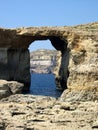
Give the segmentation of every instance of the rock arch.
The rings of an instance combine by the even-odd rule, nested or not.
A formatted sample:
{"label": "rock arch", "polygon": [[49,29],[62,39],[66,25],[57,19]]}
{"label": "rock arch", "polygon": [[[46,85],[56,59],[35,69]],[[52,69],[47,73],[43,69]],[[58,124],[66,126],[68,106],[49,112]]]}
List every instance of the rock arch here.
{"label": "rock arch", "polygon": [[[66,76],[68,72],[68,68],[68,63],[67,64],[66,62],[67,68],[66,66],[67,69],[65,69],[63,63],[67,53],[68,53],[67,45],[68,43],[64,40],[62,36],[59,36],[59,35],[54,32],[56,31],[51,30],[51,27],[48,31],[46,28],[30,28],[26,29],[28,30],[26,34],[25,30],[26,31],[23,27],[23,29],[11,30],[5,30],[1,29],[2,33],[1,37],[2,39],[2,43],[6,43],[5,44],[1,44],[0,49],[3,57],[2,58],[3,60],[0,65],[1,65],[0,70],[1,73],[0,76],[1,79],[11,80],[15,80],[21,82],[23,82],[25,86],[24,89],[24,90],[28,90],[30,85],[30,71],[29,73],[30,65],[30,59],[29,52],[28,48],[30,44],[34,41],[39,40],[50,40],[52,45],[53,45],[55,49],[61,51],[62,58],[60,67],[60,71],[58,68],[58,76],[56,76],[56,82],[59,87],[62,86],[63,89],[66,88],[67,84],[67,78],[64,78],[69,76]],[[8,33],[9,32],[11,33]],[[23,33],[25,34],[22,34]],[[68,62],[68,59],[67,61]]]}
{"label": "rock arch", "polygon": [[[57,85],[58,85],[64,89],[68,86],[68,88],[74,89],[75,88],[79,88],[79,89],[84,87],[91,86],[90,87],[98,85],[97,78],[98,75],[96,69],[98,68],[97,65],[97,35],[98,35],[96,30],[90,31],[90,33],[86,30],[86,25],[81,25],[82,26],[71,27],[32,27],[26,28],[6,29],[0,28],[0,79],[10,80],[14,80],[25,83],[24,91],[29,89],[30,81],[30,74],[29,70],[30,66],[30,57],[28,48],[31,43],[36,40],[44,40],[49,39],[54,47],[61,52],[61,55],[59,55],[57,67],[56,72],[56,81]],[[92,25],[92,29],[97,26],[97,23],[93,23],[95,24],[91,24],[87,25],[87,26],[91,27]],[[94,58],[94,65],[92,66],[90,61],[93,60]],[[60,59],[61,57],[61,62],[59,63]]]}

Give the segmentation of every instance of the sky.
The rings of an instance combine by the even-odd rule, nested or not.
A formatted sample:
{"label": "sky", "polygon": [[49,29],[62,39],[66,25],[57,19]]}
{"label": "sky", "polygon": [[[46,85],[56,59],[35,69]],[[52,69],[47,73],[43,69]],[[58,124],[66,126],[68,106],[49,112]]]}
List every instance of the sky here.
{"label": "sky", "polygon": [[[98,22],[98,0],[0,0],[0,27],[5,28],[27,27],[36,26],[71,26],[93,22]],[[38,49],[53,49],[49,40],[45,41],[36,41],[31,44],[29,48],[31,52],[32,51]]]}

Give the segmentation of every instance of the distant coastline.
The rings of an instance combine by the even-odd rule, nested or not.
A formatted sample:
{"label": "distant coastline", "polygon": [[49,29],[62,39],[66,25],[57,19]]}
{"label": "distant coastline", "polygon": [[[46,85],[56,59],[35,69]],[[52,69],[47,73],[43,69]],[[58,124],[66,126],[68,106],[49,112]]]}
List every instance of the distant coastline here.
{"label": "distant coastline", "polygon": [[56,60],[57,52],[58,51],[54,50],[40,49],[35,51],[34,51],[30,53],[30,72],[33,73],[52,73],[54,66],[55,68],[56,63]]}

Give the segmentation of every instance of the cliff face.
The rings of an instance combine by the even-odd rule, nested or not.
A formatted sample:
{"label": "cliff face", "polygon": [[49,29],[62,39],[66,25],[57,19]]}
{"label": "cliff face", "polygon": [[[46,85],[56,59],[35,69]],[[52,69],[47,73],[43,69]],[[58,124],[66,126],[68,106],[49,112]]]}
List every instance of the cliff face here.
{"label": "cliff face", "polygon": [[[44,40],[49,39],[56,50],[60,51],[61,54],[58,53],[58,59],[56,68],[54,73],[56,74],[56,81],[57,85],[63,89],[68,88],[73,90],[90,89],[94,88],[98,91],[98,22],[94,23],[72,27],[38,27],[21,28],[11,29],[4,29],[0,28],[0,77],[1,79],[14,80],[28,84],[30,83],[30,75],[29,71],[30,65],[30,58],[28,50],[29,45],[34,41],[37,40]],[[26,86],[25,89],[29,89]]]}
{"label": "cliff face", "polygon": [[52,73],[54,68],[55,68],[56,64],[56,59],[58,51],[54,50],[40,49],[35,51],[34,51],[30,53],[30,68],[31,72],[36,73]]}

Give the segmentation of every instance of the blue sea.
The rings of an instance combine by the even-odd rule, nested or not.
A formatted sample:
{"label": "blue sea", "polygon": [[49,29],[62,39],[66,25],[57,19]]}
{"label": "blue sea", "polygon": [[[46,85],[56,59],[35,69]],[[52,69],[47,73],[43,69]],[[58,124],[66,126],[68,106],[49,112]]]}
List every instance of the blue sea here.
{"label": "blue sea", "polygon": [[30,94],[37,95],[48,96],[57,98],[61,96],[62,92],[61,92],[57,90],[56,89],[55,81],[54,76],[53,74],[37,74],[33,73],[35,74],[31,74],[31,83],[30,90]]}

